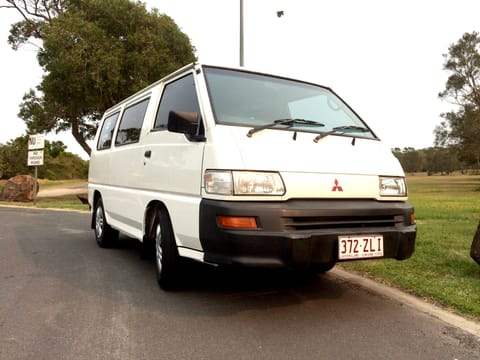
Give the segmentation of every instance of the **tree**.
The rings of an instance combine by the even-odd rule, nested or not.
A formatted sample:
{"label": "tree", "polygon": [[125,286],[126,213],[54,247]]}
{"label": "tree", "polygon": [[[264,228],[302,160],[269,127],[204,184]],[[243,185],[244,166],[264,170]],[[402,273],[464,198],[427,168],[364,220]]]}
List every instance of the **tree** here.
{"label": "tree", "polygon": [[416,149],[409,147],[403,149],[403,151],[398,148],[393,149],[393,153],[397,158],[400,162],[405,172],[409,173],[420,172],[424,171],[425,165],[425,160],[423,155],[421,151],[414,150]]}
{"label": "tree", "polygon": [[444,70],[450,72],[444,91],[439,93],[439,97],[450,102],[455,105],[456,109],[440,115],[445,120],[435,129],[436,145],[452,147],[457,150],[461,159],[469,164],[480,165],[480,35],[476,32],[465,33],[457,43],[450,46],[448,54],[444,54]]}
{"label": "tree", "polygon": [[427,171],[429,175],[437,173],[448,174],[458,170],[463,170],[463,164],[458,159],[457,153],[454,148],[442,147],[432,147],[424,149],[416,150],[410,147],[407,147],[402,150],[398,147],[391,150],[400,162],[405,172],[410,173]]}
{"label": "tree", "polygon": [[50,153],[45,152],[45,165],[40,167],[39,166],[38,177],[40,178],[52,180],[65,179],[86,179],[88,176],[88,162],[82,159],[77,155],[69,152],[62,151],[54,158]]}
{"label": "tree", "polygon": [[45,151],[53,158],[57,158],[60,154],[64,153],[67,148],[67,146],[61,141],[55,141],[51,142],[46,140],[45,145]]}
{"label": "tree", "polygon": [[11,140],[4,145],[0,144],[0,178],[5,178],[7,179],[20,174],[28,174],[29,170],[27,164],[27,136],[19,137],[15,139]]}
{"label": "tree", "polygon": [[102,113],[119,101],[182,66],[195,60],[194,49],[188,37],[182,32],[171,18],[155,9],[148,13],[143,3],[126,0],[38,0],[32,1],[4,0],[8,5],[2,6],[12,8],[21,13],[24,20],[12,25],[8,41],[14,49],[29,41],[40,40],[41,44],[36,58],[46,74],[37,88],[26,93],[20,106],[19,116],[25,121],[29,132],[71,131],[76,140],[89,155],[91,150],[86,141],[93,138]]}
{"label": "tree", "polygon": [[462,170],[463,164],[458,160],[457,155],[454,149],[443,147],[433,147],[424,150],[426,159],[426,165],[428,174],[431,175],[437,173],[450,175],[453,171]]}

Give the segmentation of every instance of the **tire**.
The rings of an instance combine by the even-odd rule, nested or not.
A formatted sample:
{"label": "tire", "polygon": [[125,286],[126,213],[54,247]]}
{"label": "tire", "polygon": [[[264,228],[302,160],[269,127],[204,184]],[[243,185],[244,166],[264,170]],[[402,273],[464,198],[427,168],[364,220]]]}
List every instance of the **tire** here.
{"label": "tire", "polygon": [[164,209],[159,209],[155,216],[153,231],[155,250],[156,273],[159,286],[166,291],[173,290],[178,288],[181,276],[181,257],[179,256],[177,247],[175,242],[174,235],[170,220],[167,211]]}
{"label": "tire", "polygon": [[300,281],[310,280],[317,278],[317,275],[326,273],[330,270],[335,266],[336,262],[330,262],[328,263],[322,263],[310,264],[309,266],[302,268],[296,268],[293,270],[293,274],[296,279]]}
{"label": "tire", "polygon": [[325,263],[312,265],[311,270],[313,272],[318,274],[321,273],[325,273],[329,271],[335,266],[336,262],[331,262],[329,263]]}
{"label": "tire", "polygon": [[103,248],[107,248],[112,247],[117,240],[119,235],[118,231],[112,228],[107,222],[104,209],[103,202],[101,198],[96,201],[93,215],[94,217],[94,228],[96,241],[98,245]]}

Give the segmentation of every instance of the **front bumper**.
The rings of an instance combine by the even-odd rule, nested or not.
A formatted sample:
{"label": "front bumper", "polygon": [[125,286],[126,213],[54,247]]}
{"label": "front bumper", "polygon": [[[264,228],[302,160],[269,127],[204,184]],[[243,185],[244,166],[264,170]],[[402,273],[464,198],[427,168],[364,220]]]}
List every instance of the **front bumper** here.
{"label": "front bumper", "polygon": [[[413,254],[416,235],[416,225],[412,223],[413,207],[407,202],[381,202],[373,200],[292,200],[285,202],[233,202],[202,199],[200,206],[200,239],[204,252],[204,261],[216,264],[274,267],[301,267],[334,263],[338,261],[338,235],[382,234],[384,239],[384,258],[407,259]],[[217,215],[228,216],[255,216],[259,229],[249,230],[228,229],[217,225]]]}

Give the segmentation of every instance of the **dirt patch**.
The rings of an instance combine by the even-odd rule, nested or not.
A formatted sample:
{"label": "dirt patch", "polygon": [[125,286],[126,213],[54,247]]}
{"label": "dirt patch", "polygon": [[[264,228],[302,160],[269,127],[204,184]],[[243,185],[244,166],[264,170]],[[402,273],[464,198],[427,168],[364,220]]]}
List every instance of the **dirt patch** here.
{"label": "dirt patch", "polygon": [[67,186],[47,188],[48,189],[42,189],[38,192],[37,197],[52,197],[68,195],[86,194],[87,192],[87,184],[83,184],[81,185]]}

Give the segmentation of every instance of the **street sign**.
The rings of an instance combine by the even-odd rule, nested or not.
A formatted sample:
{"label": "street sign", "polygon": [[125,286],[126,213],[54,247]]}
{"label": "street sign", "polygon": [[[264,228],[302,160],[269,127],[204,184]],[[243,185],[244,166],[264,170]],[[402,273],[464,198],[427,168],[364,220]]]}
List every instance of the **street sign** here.
{"label": "street sign", "polygon": [[44,153],[43,149],[41,150],[28,151],[28,160],[27,165],[30,166],[39,166],[44,164]]}
{"label": "street sign", "polygon": [[35,166],[34,196],[34,205],[36,206],[37,185],[38,171],[38,166],[44,165],[44,154],[45,138],[44,134],[35,134],[29,135],[28,144],[28,153],[27,166]]}
{"label": "street sign", "polygon": [[44,134],[35,134],[33,135],[29,135],[28,144],[28,150],[35,150],[42,149],[44,148],[45,138]]}

